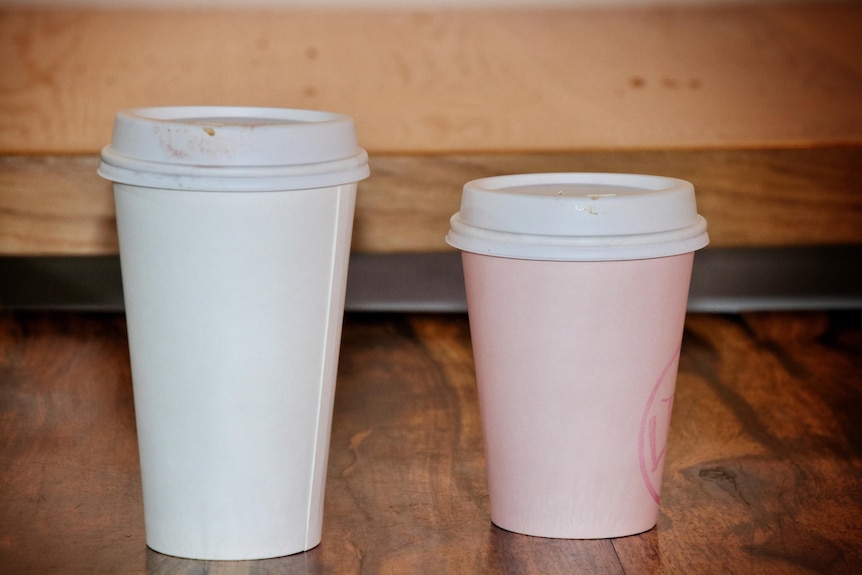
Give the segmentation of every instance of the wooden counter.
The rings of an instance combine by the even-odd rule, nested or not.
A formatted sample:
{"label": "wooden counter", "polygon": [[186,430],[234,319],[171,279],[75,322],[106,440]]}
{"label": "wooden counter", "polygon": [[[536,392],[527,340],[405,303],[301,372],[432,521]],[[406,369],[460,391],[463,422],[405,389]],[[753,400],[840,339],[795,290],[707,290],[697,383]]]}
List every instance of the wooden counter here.
{"label": "wooden counter", "polygon": [[490,524],[468,323],[463,315],[348,315],[345,325],[335,408],[322,545],[304,554],[258,562],[198,562],[162,556],[145,547],[133,408],[124,319],[121,315],[1,312],[0,317],[0,572],[14,574],[251,574],[284,573],[450,574],[513,573],[741,573],[750,574],[857,573],[862,560],[862,316],[858,312],[689,315],[686,325],[658,526],[645,534],[613,540],[571,541],[518,536]]}

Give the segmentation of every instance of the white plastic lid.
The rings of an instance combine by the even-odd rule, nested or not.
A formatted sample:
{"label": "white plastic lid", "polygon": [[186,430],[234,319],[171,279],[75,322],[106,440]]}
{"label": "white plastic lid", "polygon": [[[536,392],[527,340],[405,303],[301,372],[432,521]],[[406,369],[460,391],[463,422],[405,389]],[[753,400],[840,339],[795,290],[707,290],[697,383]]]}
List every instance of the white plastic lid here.
{"label": "white plastic lid", "polygon": [[346,115],[306,110],[242,107],[157,107],[121,111],[116,115],[112,143],[102,150],[102,162],[97,173],[110,181],[146,187],[209,191],[264,191],[318,188],[356,182],[369,176],[366,152],[358,147],[352,118]]}
{"label": "white plastic lid", "polygon": [[694,189],[690,182],[660,176],[602,173],[549,173],[502,176],[478,179],[464,185],[460,209],[451,219],[447,243],[464,251],[494,256],[523,259],[569,261],[597,261],[643,259],[681,254],[699,249],[709,244],[705,219],[697,214]]}

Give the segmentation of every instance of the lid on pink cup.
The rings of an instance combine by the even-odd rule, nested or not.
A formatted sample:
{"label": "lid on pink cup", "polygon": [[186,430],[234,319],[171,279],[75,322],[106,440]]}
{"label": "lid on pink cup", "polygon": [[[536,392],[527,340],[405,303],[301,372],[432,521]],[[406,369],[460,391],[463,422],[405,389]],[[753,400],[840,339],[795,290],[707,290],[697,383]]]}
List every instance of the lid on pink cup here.
{"label": "lid on pink cup", "polygon": [[447,243],[461,250],[494,256],[523,259],[570,261],[599,261],[655,258],[691,252],[707,245],[706,221],[697,212],[693,185],[688,182],[673,178],[645,175],[602,173],[549,173],[502,176],[478,179],[464,185],[460,209],[451,219]]}
{"label": "lid on pink cup", "polygon": [[275,108],[233,107],[156,107],[121,111],[116,115],[112,143],[103,149],[99,174],[111,181],[145,187],[213,191],[262,191],[319,188],[356,182],[368,176],[367,154],[357,144],[353,119],[346,115],[315,111]]}

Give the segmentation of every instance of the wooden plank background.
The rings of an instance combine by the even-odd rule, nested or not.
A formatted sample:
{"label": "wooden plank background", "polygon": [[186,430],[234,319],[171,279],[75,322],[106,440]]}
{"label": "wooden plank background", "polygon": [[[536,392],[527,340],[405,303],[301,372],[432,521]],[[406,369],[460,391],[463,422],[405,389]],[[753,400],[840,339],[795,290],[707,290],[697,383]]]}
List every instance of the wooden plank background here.
{"label": "wooden plank background", "polygon": [[862,42],[859,37],[862,4],[766,4],[735,6],[620,8],[615,9],[353,10],[3,10],[0,19],[0,59],[4,66],[0,95],[0,153],[93,153],[110,140],[114,110],[130,107],[179,104],[235,104],[328,109],[355,116],[362,144],[372,153],[429,153],[734,146],[807,145],[811,143],[862,143]]}
{"label": "wooden plank background", "polygon": [[858,172],[862,136],[862,3],[815,3],[640,7],[509,9],[170,9],[148,10],[0,8],[0,254],[26,255],[114,253],[117,244],[109,186],[94,175],[97,151],[110,140],[114,111],[127,107],[176,104],[230,104],[313,108],[347,112],[355,117],[361,143],[371,153],[373,176],[361,185],[354,248],[361,252],[441,251],[448,218],[456,209],[462,183],[472,177],[525,171],[588,170],[658,173],[693,179],[716,247],[859,243],[862,224]]}
{"label": "wooden plank background", "polygon": [[[431,252],[448,250],[444,240],[450,216],[458,210],[462,184],[470,179],[503,173],[571,171],[602,171],[670,174],[696,183],[699,210],[708,220],[712,247],[764,247],[845,244],[862,244],[862,179],[858,178],[862,159],[862,147],[769,150],[701,150],[409,156],[371,156],[372,177],[360,184],[353,236],[353,251],[363,253]],[[5,157],[0,161],[0,254],[39,255],[73,253],[82,255],[111,254],[118,250],[111,184],[97,176],[98,156]]]}

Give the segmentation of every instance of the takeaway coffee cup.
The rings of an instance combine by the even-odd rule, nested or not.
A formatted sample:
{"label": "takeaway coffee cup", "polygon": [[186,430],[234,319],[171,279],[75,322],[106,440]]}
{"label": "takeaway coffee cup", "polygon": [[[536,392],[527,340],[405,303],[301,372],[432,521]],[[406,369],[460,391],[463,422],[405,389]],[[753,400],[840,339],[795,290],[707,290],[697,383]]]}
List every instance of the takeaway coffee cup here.
{"label": "takeaway coffee cup", "polygon": [[357,146],[353,122],[348,116],[314,111],[225,107],[169,107],[122,111],[116,117],[112,143],[103,149],[99,174],[114,182],[114,187],[142,476],[147,544],[154,550],[174,556],[199,559],[256,559],[287,555],[312,548],[320,542],[324,488],[347,267],[357,182],[368,176],[367,154]]}
{"label": "takeaway coffee cup", "polygon": [[523,534],[559,538],[604,538],[630,535],[650,529],[656,524],[667,439],[694,251],[707,245],[706,221],[697,214],[692,184],[666,177],[622,174],[561,173],[502,176],[471,181],[464,186],[460,210],[452,218],[447,243],[461,249],[485,445],[492,522],[500,527]]}

